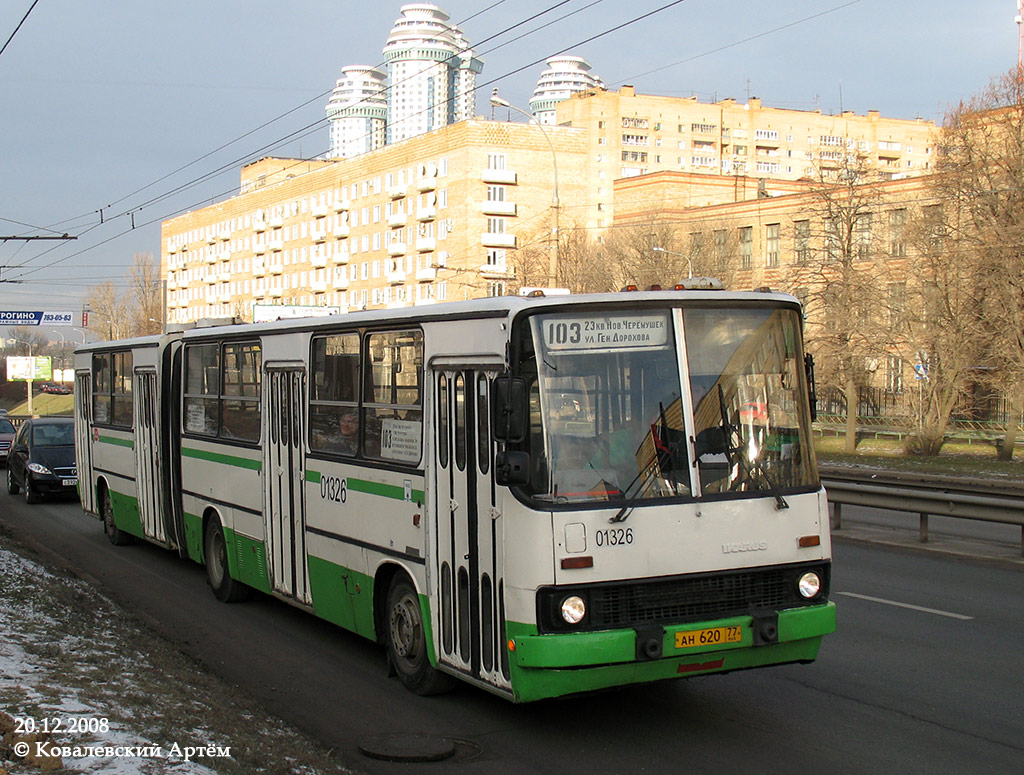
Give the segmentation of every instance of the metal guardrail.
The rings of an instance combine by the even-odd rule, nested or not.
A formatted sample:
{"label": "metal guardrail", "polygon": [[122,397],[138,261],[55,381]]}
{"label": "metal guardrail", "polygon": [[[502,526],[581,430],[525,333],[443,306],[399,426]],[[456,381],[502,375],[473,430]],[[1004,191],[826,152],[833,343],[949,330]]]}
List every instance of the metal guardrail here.
{"label": "metal guardrail", "polygon": [[913,479],[876,472],[865,472],[822,467],[821,476],[829,501],[833,506],[831,522],[832,529],[840,529],[842,505],[847,504],[915,513],[919,513],[919,538],[922,543],[928,542],[928,516],[933,515],[1017,525],[1021,527],[1021,556],[1024,557],[1024,489],[1007,484],[980,482],[976,480],[955,480],[932,475],[917,475]]}

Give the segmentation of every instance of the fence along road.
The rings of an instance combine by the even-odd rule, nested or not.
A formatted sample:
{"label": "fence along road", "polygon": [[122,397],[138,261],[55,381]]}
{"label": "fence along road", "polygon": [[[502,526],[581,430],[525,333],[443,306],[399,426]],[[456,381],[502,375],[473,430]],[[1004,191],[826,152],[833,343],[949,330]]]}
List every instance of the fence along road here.
{"label": "fence along road", "polygon": [[889,472],[869,471],[835,467],[821,466],[821,478],[833,507],[831,526],[834,531],[841,528],[842,505],[846,504],[919,514],[919,533],[922,544],[928,541],[928,516],[932,515],[1015,525],[1021,527],[1021,556],[1024,557],[1024,489],[1007,482],[988,482],[923,474],[903,476]]}

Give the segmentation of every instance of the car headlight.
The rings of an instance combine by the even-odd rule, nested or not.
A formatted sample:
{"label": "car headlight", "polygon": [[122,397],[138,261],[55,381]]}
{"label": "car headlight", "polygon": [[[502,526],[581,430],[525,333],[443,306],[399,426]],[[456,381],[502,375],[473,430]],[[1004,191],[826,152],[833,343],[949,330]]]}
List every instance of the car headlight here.
{"label": "car headlight", "polygon": [[38,463],[31,462],[27,464],[27,468],[32,472],[37,474],[46,475],[52,475],[52,472],[46,467]]}
{"label": "car headlight", "polygon": [[815,597],[820,593],[822,585],[821,579],[818,573],[814,572],[806,572],[798,579],[798,590],[801,596],[806,599],[810,599]]}
{"label": "car headlight", "polygon": [[572,595],[563,600],[561,606],[561,616],[566,623],[576,625],[585,617],[586,611],[586,606],[584,601],[580,596]]}

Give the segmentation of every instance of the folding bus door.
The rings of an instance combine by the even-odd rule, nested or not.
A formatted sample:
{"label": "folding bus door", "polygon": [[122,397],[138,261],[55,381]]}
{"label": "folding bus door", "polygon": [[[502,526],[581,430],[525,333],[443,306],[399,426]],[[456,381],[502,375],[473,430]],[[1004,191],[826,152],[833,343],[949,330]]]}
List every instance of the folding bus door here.
{"label": "folding bus door", "polygon": [[77,474],[79,478],[78,490],[83,509],[86,513],[93,514],[97,513],[92,468],[92,447],[93,441],[91,428],[92,416],[92,385],[91,374],[87,371],[76,372],[74,397],[75,405],[75,443]]}
{"label": "folding bus door", "polygon": [[490,426],[491,383],[496,372],[472,369],[439,369],[434,372],[436,499],[433,505],[436,523],[434,551],[440,615],[440,660],[477,679],[499,687],[508,687],[508,665],[504,631],[502,517],[497,505],[493,471],[493,444]]}
{"label": "folding bus door", "polygon": [[167,543],[165,523],[161,513],[159,479],[161,467],[160,431],[158,425],[160,420],[157,405],[157,376],[154,369],[139,369],[134,372],[133,394],[135,425],[135,458],[137,499],[140,519],[145,536],[160,543]]}
{"label": "folding bus door", "polygon": [[304,497],[305,462],[304,457],[304,410],[306,391],[305,370],[301,368],[268,366],[264,370],[263,380],[264,454],[264,512],[265,536],[271,586],[274,592],[307,604],[311,603],[311,598],[306,555],[306,523]]}

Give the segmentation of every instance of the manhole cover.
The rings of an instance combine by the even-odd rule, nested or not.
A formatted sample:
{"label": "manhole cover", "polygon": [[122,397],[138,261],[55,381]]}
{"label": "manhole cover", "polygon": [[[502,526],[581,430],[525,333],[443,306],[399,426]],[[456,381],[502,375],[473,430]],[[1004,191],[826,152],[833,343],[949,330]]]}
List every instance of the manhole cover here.
{"label": "manhole cover", "polygon": [[456,750],[456,743],[447,738],[416,734],[390,734],[370,738],[360,743],[359,749],[362,754],[373,759],[398,762],[427,762],[440,761],[452,757]]}

